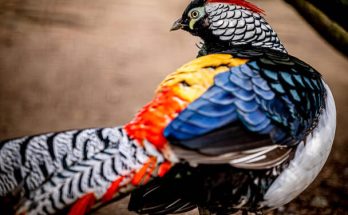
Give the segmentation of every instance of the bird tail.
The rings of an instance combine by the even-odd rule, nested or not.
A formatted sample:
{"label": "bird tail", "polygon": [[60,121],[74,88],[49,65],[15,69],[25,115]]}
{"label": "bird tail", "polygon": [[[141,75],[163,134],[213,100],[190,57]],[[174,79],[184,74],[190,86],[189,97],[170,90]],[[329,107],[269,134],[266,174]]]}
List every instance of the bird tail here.
{"label": "bird tail", "polygon": [[122,127],[113,128],[88,129],[69,131],[32,136],[0,142],[0,207],[6,209],[8,214],[53,214],[60,212],[71,214],[83,214],[95,208],[127,194],[135,188],[146,183],[156,176],[162,176],[172,166],[154,146],[146,142],[140,143],[130,138]]}

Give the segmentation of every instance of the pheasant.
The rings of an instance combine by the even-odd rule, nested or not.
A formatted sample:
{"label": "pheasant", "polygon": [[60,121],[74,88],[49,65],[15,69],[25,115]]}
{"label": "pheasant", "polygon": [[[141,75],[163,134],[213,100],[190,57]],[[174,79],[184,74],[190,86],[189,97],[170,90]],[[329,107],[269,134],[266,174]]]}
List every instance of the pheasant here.
{"label": "pheasant", "polygon": [[315,178],[323,166],[330,152],[334,137],[336,124],[335,102],[329,88],[315,69],[293,56],[289,55],[276,34],[263,17],[263,10],[245,0],[193,0],[186,8],[181,18],[174,23],[171,30],[181,29],[201,38],[202,42],[197,58],[187,63],[165,78],[158,88],[152,101],[143,107],[129,123],[120,127],[85,129],[50,133],[7,140],[0,143],[0,204],[3,214],[53,214],[57,213],[84,214],[130,194],[129,210],[142,214],[160,214],[181,213],[198,207],[200,214],[230,214],[238,211],[259,213],[286,204],[302,192]]}

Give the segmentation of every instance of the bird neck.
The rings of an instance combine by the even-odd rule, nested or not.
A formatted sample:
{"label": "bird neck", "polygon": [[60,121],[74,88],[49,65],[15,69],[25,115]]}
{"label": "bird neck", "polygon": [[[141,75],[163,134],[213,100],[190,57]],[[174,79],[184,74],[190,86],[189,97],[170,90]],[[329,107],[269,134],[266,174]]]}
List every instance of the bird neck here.
{"label": "bird neck", "polygon": [[261,49],[266,50],[268,49],[274,51],[281,52],[286,54],[288,53],[286,49],[279,42],[279,45],[266,44],[262,45],[255,45],[251,43],[243,44],[239,44],[237,45],[226,42],[207,40],[209,41],[204,41],[197,45],[198,49],[199,47],[198,57],[203,56],[210,54],[217,53],[229,52],[231,51],[238,52],[238,50]]}

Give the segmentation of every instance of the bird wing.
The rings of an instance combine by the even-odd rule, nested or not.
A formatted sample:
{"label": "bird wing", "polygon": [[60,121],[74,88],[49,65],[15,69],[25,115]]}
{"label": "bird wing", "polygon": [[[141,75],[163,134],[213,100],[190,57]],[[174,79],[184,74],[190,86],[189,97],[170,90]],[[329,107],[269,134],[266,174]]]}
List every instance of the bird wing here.
{"label": "bird wing", "polygon": [[177,148],[176,152],[184,158],[190,159],[199,163],[203,161],[210,162],[228,162],[238,167],[257,168],[268,168],[277,164],[289,155],[289,149],[301,141],[315,126],[321,110],[324,106],[325,100],[325,92],[320,74],[303,62],[291,56],[278,52],[259,50],[228,53],[224,54],[235,58],[248,59],[246,63],[233,67],[229,66],[226,70],[215,75],[213,83],[202,95],[187,106],[164,130],[164,135],[171,143],[184,148]]}

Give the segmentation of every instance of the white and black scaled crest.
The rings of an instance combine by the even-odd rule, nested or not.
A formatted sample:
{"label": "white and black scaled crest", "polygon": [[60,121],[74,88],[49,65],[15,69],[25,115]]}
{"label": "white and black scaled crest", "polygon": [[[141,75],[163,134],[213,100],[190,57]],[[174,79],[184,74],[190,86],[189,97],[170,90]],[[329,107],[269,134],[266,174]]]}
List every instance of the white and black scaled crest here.
{"label": "white and black scaled crest", "polygon": [[257,47],[265,47],[284,52],[286,52],[285,49],[278,38],[277,35],[263,17],[259,14],[239,5],[220,3],[208,3],[205,7],[206,12],[208,16],[209,24],[209,29],[211,29],[213,35],[217,36],[220,40],[228,42],[232,45],[241,45],[250,44]]}

